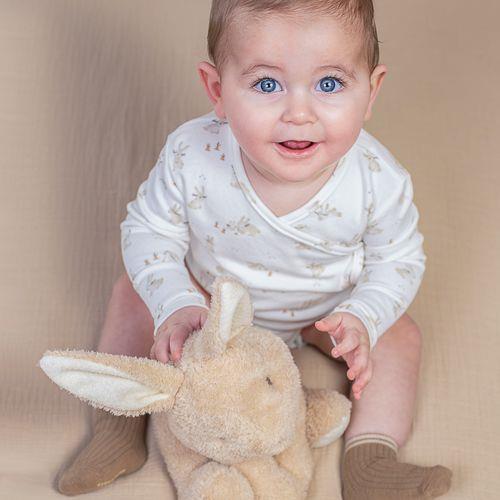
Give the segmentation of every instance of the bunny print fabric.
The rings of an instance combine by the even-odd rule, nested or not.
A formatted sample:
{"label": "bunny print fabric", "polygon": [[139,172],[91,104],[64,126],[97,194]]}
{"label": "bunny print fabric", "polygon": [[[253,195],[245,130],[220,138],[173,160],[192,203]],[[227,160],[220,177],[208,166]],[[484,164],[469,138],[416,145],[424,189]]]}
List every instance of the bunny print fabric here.
{"label": "bunny print fabric", "polygon": [[135,199],[127,204],[127,214],[120,226],[123,262],[133,285],[152,314],[156,331],[165,319],[176,310],[189,305],[206,306],[204,298],[192,284],[186,267],[209,293],[216,277],[222,275],[234,276],[248,287],[254,308],[254,323],[277,334],[291,347],[301,345],[300,329],[335,311],[346,311],[360,318],[368,329],[372,349],[380,337],[407,309],[418,291],[425,268],[423,237],[417,228],[419,213],[413,201],[413,189],[410,175],[381,143],[363,129],[352,147],[340,160],[332,176],[306,204],[283,216],[277,216],[262,202],[249,181],[242,162],[240,148],[227,121],[219,120],[213,111],[182,124],[169,135],[155,165],[139,188]]}

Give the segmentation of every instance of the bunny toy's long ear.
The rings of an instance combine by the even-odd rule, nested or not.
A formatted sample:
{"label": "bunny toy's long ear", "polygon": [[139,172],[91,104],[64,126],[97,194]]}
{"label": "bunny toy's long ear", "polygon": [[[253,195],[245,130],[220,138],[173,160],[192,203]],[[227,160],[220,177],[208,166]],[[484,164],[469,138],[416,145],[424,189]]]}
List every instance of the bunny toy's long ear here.
{"label": "bunny toy's long ear", "polygon": [[220,355],[226,348],[229,341],[235,336],[241,333],[244,328],[251,325],[254,313],[249,293],[246,287],[238,279],[228,276],[219,276],[214,280],[209,313],[200,335],[196,336],[193,341],[192,352],[195,358],[208,358]]}
{"label": "bunny toy's long ear", "polygon": [[81,350],[67,350],[65,351],[46,351],[38,364],[51,380],[64,389],[93,406],[110,412],[116,415],[138,416],[147,413],[159,412],[171,409],[177,392],[184,378],[183,373],[172,365],[145,358],[140,358]]}

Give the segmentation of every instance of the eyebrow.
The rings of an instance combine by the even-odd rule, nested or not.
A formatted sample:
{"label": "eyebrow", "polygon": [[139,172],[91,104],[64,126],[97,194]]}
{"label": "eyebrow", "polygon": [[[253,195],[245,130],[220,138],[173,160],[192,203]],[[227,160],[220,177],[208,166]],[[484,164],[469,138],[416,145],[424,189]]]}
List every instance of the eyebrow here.
{"label": "eyebrow", "polygon": [[[317,70],[333,69],[340,71],[350,78],[356,80],[355,75],[353,71],[345,67],[344,65],[339,64],[337,65],[324,65],[317,68]],[[259,68],[263,68],[274,69],[279,71],[283,70],[280,67],[266,64],[253,64],[248,67],[242,72],[242,76],[246,76],[252,74]]]}

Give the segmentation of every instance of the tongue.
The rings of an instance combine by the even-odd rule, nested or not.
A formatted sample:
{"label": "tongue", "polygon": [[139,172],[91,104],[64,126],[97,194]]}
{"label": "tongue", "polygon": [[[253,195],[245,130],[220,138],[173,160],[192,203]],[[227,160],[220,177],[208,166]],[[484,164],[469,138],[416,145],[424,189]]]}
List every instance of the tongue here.
{"label": "tongue", "polygon": [[303,149],[311,145],[313,143],[309,141],[286,141],[282,143],[285,147],[287,147],[293,149]]}

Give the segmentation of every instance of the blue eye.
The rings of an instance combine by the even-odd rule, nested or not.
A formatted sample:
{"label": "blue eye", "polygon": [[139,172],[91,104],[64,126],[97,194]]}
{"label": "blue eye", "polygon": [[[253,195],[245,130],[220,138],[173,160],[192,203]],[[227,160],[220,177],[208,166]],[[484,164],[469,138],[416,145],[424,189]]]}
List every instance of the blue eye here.
{"label": "blue eye", "polygon": [[342,82],[337,78],[333,77],[325,77],[319,82],[319,86],[320,86],[322,90],[328,93],[335,93],[331,90],[336,88],[335,92],[339,91],[339,86],[342,86]]}
{"label": "blue eye", "polygon": [[265,77],[257,82],[254,86],[261,86],[259,89],[265,93],[272,93],[273,90],[275,90],[277,82],[275,79],[269,77]]}
{"label": "blue eye", "polygon": [[[345,85],[344,81],[338,77],[326,76],[320,80],[319,85],[321,91],[331,94],[339,92]],[[273,78],[266,76],[261,78],[252,84],[252,88],[261,93],[274,93],[277,86],[282,90],[278,82]]]}

